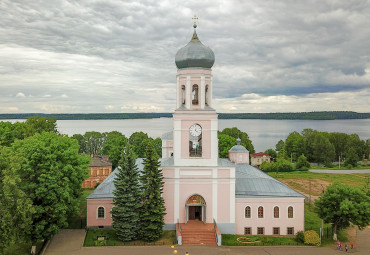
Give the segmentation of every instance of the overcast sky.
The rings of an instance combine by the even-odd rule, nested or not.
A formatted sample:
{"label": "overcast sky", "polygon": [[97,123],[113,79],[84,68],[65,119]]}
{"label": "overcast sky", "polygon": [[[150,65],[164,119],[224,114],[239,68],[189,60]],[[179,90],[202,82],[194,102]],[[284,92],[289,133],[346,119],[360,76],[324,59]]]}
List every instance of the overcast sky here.
{"label": "overcast sky", "polygon": [[60,1],[52,0],[36,1],[0,0],[0,113],[61,113],[126,112],[173,112],[175,104],[176,67],[174,61],[176,52],[190,41],[193,32],[192,19],[195,13],[199,18],[197,32],[201,41],[215,52],[216,60],[213,67],[214,107],[218,112],[289,112],[335,110],[370,112],[370,0],[335,0],[299,1],[293,0],[269,1],[197,0],[193,1],[161,0],[134,1],[92,0]]}

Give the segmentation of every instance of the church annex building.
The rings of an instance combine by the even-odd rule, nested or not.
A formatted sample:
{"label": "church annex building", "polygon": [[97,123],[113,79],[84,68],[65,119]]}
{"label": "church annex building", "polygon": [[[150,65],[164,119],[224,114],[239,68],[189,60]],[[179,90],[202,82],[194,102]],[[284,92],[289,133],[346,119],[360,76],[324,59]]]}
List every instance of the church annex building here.
{"label": "church annex building", "polygon": [[[292,235],[304,230],[304,196],[249,164],[249,151],[239,143],[230,149],[228,159],[218,158],[218,115],[212,107],[212,69],[215,59],[213,51],[199,40],[194,26],[194,33],[189,43],[177,52],[175,60],[178,69],[177,74],[176,94],[177,104],[173,116],[173,131],[162,135],[162,156],[161,163],[164,179],[163,197],[165,201],[166,212],[165,219],[165,230],[175,230],[176,226],[185,228],[188,224],[196,221],[204,225],[217,226],[221,234],[276,235]],[[113,182],[117,169],[87,197],[87,228],[106,228],[111,226],[112,222],[111,213],[114,186]],[[142,159],[138,159],[137,163],[139,170],[143,169]]]}

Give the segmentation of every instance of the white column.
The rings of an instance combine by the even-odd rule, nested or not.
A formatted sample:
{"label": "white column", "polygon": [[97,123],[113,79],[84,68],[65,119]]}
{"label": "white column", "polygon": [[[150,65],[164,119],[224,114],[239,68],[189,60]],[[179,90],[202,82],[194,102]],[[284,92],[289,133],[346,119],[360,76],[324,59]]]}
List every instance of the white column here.
{"label": "white column", "polygon": [[217,165],[218,153],[218,138],[217,134],[218,130],[218,121],[217,119],[215,120],[211,120],[211,158],[213,162],[213,163]]}
{"label": "white column", "polygon": [[213,173],[212,178],[213,176],[212,189],[212,202],[213,206],[212,211],[213,217],[216,221],[217,223],[218,211],[218,177],[217,173],[218,169],[217,168],[213,168]]}
{"label": "white column", "polygon": [[179,168],[175,168],[175,179],[174,196],[174,223],[177,223],[177,219],[179,219],[179,171],[180,173]]}
{"label": "white column", "polygon": [[174,120],[173,123],[173,143],[174,161],[174,165],[178,165],[178,162],[181,158],[181,121],[179,120]]}
{"label": "white column", "polygon": [[203,74],[201,77],[201,86],[200,90],[201,88],[200,98],[199,98],[201,105],[201,109],[204,109],[205,105],[205,77]]}
{"label": "white column", "polygon": [[176,109],[180,107],[182,102],[181,101],[180,103],[181,99],[179,101],[181,91],[179,81],[179,76],[177,76],[177,84],[176,89],[177,101],[176,99],[177,103],[177,107]]}
{"label": "white column", "polygon": [[192,90],[190,80],[190,76],[187,76],[186,94],[186,108],[190,109],[192,98],[191,97]]}

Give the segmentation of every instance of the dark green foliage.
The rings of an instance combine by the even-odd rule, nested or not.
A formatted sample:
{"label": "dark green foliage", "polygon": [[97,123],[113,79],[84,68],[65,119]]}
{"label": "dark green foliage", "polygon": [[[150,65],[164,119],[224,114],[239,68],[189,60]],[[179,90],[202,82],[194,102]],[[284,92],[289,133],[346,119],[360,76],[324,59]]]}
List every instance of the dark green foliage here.
{"label": "dark green foliage", "polygon": [[4,254],[4,249],[14,246],[15,244],[23,241],[30,232],[31,228],[31,222],[32,216],[35,211],[32,205],[32,201],[28,198],[26,193],[21,189],[22,183],[19,173],[24,159],[16,155],[7,148],[0,146],[0,254]]}
{"label": "dark green foliage", "polygon": [[88,172],[89,158],[78,154],[78,144],[76,140],[50,132],[44,132],[28,138],[14,142],[12,148],[16,154],[25,159],[25,160],[18,172],[22,182],[22,189],[32,201],[35,212],[32,218],[32,228],[30,238],[34,241],[48,239],[62,228],[66,226],[68,217],[78,210],[79,202],[78,198],[81,196],[82,191],[81,184],[86,177]]}
{"label": "dark green foliage", "polygon": [[286,153],[288,157],[291,157],[293,161],[296,161],[299,156],[305,154],[306,154],[306,146],[304,137],[299,134],[299,133],[295,131],[291,133],[290,133],[285,142],[285,146],[284,148]]}
{"label": "dark green foliage", "polygon": [[357,166],[357,164],[359,160],[359,158],[356,152],[356,149],[354,148],[350,148],[346,154],[346,156],[344,164],[346,166],[352,165],[350,166],[354,167],[352,166]]}
{"label": "dark green foliage", "polygon": [[285,144],[283,140],[279,140],[275,147],[275,150],[279,152],[283,150],[285,146]]}
{"label": "dark green foliage", "polygon": [[141,183],[142,187],[142,206],[140,212],[140,236],[142,240],[147,241],[153,241],[159,239],[163,232],[165,209],[164,205],[164,201],[161,195],[163,192],[163,177],[162,172],[159,167],[160,167],[159,159],[154,149],[153,145],[149,143],[146,150],[146,157],[144,160],[144,167],[143,172],[140,178]]}
{"label": "dark green foliage", "polygon": [[289,161],[282,158],[278,158],[276,162],[270,162],[272,163],[264,162],[263,162],[260,168],[261,170],[266,171],[290,171],[294,169],[293,165]]}
{"label": "dark green foliage", "polygon": [[311,166],[309,162],[308,162],[306,157],[304,155],[300,155],[302,156],[299,156],[295,165],[295,168],[298,170],[308,170]]}
{"label": "dark green foliage", "polygon": [[108,155],[109,158],[112,163],[112,168],[114,169],[117,167],[122,156],[122,152],[123,148],[127,145],[127,138],[121,133],[117,131],[111,131],[113,132],[105,133],[106,137],[105,141],[102,147],[102,154],[104,155]]}
{"label": "dark green foliage", "polygon": [[318,214],[326,223],[332,223],[333,227],[334,235],[333,239],[336,240],[336,236],[337,230],[348,227],[350,223],[356,225],[361,229],[369,225],[370,223],[370,197],[361,190],[357,188],[337,183],[333,183],[335,184],[328,186],[324,194],[319,199],[315,201],[315,210]]}
{"label": "dark green foliage", "polygon": [[276,159],[277,158],[277,154],[275,150],[271,148],[269,149],[268,149],[263,153],[265,153],[271,156],[271,157]]}
{"label": "dark green foliage", "polygon": [[296,241],[303,244],[305,242],[304,233],[303,231],[299,231],[298,233],[297,231],[296,237]]}
{"label": "dark green foliage", "polygon": [[85,149],[84,153],[90,155],[96,154],[100,154],[101,151],[105,142],[106,137],[105,134],[103,134],[99,132],[93,131],[88,131],[90,132],[85,132],[84,136],[85,142]]}
{"label": "dark green foliage", "polygon": [[132,134],[129,139],[129,143],[131,144],[136,155],[136,156],[141,158],[145,157],[145,150],[148,143],[148,141],[145,141],[149,138],[147,134],[143,132],[136,132]]}
{"label": "dark green foliage", "polygon": [[56,124],[56,119],[48,119],[44,117],[33,116],[28,119],[24,122],[17,122],[13,123],[7,122],[0,122],[0,146],[10,146],[17,139],[21,140],[25,138],[29,137],[37,133],[48,132],[52,132],[57,133]]}
{"label": "dark green foliage", "polygon": [[229,150],[230,150],[232,146],[236,145],[236,140],[235,138],[225,134],[218,132],[218,141],[219,157],[222,158],[228,158],[229,156]]}
{"label": "dark green foliage", "polygon": [[118,170],[117,176],[114,181],[115,188],[114,195],[112,213],[113,224],[112,225],[116,232],[117,237],[122,241],[127,241],[136,240],[138,236],[139,226],[139,216],[141,204],[140,199],[139,176],[137,167],[135,163],[135,158],[130,146],[131,145],[127,145],[122,152],[122,158],[119,163],[120,167]]}
{"label": "dark green foliage", "polygon": [[235,138],[235,139],[240,138],[241,140],[241,145],[245,147],[250,153],[255,153],[255,150],[251,140],[249,138],[248,134],[245,132],[240,131],[238,128],[234,127],[232,128],[225,128],[221,133],[228,135]]}

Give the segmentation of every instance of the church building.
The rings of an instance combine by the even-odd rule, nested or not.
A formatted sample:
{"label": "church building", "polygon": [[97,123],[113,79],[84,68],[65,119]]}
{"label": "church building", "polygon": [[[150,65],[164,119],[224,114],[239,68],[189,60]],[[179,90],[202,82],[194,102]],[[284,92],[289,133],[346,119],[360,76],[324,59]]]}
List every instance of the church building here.
{"label": "church building", "polygon": [[[164,178],[163,196],[166,208],[165,223],[165,229],[172,230],[190,225],[195,221],[212,227],[216,226],[222,234],[275,235],[292,235],[304,230],[304,196],[249,164],[249,151],[241,145],[239,138],[236,145],[230,149],[228,159],[218,158],[218,115],[213,107],[213,100],[212,67],[215,61],[215,56],[212,50],[201,43],[196,32],[196,24],[194,24],[194,33],[189,43],[178,51],[175,58],[177,69],[176,95],[177,102],[173,117],[173,130],[162,136],[162,154],[161,165]],[[112,202],[114,186],[115,170],[87,199],[87,227],[110,227],[112,222],[110,211],[112,207]],[[143,168],[142,159],[137,159],[139,170]]]}

